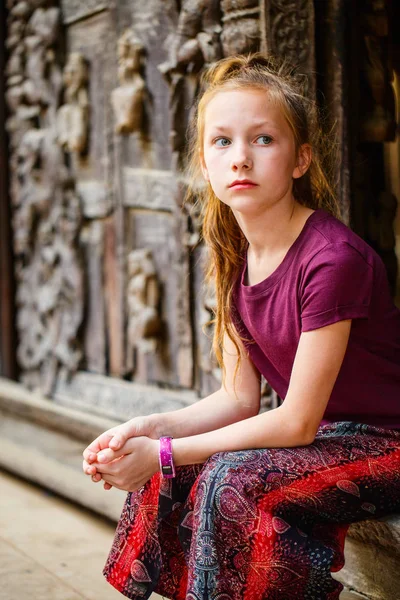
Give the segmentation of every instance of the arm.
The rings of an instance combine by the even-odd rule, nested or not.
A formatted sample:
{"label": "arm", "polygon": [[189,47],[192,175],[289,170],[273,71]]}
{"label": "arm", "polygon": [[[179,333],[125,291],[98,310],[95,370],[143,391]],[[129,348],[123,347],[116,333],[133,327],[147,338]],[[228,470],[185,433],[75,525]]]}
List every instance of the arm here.
{"label": "arm", "polygon": [[249,418],[243,423],[230,425],[221,429],[190,438],[174,440],[173,445],[176,465],[202,462],[216,452],[256,448],[304,446],[313,442],[344,358],[350,333],[351,321],[346,320],[312,331],[302,333],[297,350],[287,395],[283,404],[274,410]]}
{"label": "arm", "polygon": [[260,374],[253,364],[239,338],[237,340],[241,355],[241,359],[236,378],[234,377],[237,361],[237,351],[231,339],[225,334],[223,357],[225,368],[225,380],[218,391],[186,408],[156,416],[160,421],[161,435],[169,435],[174,438],[180,438],[192,436],[219,429],[223,427],[243,420],[258,414],[260,406]]}
{"label": "arm", "polygon": [[168,435],[175,438],[186,437],[214,430],[257,414],[260,406],[260,375],[249,358],[242,344],[238,338],[239,346],[241,350],[241,363],[234,383],[234,373],[237,360],[236,347],[226,334],[224,341],[224,361],[226,372],[225,382],[218,391],[201,400],[185,408],[165,413],[158,413],[143,417],[136,417],[103,433],[86,448],[83,454],[85,461],[93,462],[98,452],[107,448],[120,449],[129,438],[143,436],[158,439],[163,435]]}
{"label": "arm", "polygon": [[[302,333],[300,339],[287,395],[283,404],[276,409],[256,416],[250,416],[242,422],[232,422],[213,431],[201,432],[173,440],[174,461],[178,465],[201,463],[218,451],[231,451],[257,448],[302,446],[310,444],[314,439],[345,355],[352,321],[346,320],[313,331]],[[105,481],[123,489],[136,489],[158,470],[158,441],[143,438],[129,439],[124,448],[116,452],[108,449],[104,462],[123,456],[120,461],[108,464],[97,463],[96,467]],[[148,458],[148,470],[144,469],[138,478],[131,467],[145,454]],[[233,381],[232,365],[228,356],[229,368],[227,372],[227,392]],[[242,378],[243,372],[238,375],[238,384],[247,388]],[[253,376],[258,380],[253,369]],[[193,430],[199,429],[194,425]]]}

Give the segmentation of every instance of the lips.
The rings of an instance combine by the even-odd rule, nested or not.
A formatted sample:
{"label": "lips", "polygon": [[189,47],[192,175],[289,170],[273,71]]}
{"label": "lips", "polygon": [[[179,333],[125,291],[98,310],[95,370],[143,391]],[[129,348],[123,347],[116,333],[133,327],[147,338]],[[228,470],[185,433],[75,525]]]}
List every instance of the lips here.
{"label": "lips", "polygon": [[258,184],[250,180],[244,179],[242,180],[237,180],[230,184],[229,187],[230,189],[234,188],[235,189],[249,189],[257,186]]}

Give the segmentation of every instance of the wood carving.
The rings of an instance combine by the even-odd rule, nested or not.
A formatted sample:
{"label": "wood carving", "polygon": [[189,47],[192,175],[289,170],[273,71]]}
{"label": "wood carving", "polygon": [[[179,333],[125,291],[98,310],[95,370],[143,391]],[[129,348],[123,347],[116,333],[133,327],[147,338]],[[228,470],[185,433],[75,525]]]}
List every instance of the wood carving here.
{"label": "wood carving", "polygon": [[18,345],[17,354],[22,382],[48,395],[52,393],[57,378],[64,377],[77,370],[81,355],[78,342],[78,332],[83,316],[83,272],[77,247],[77,241],[81,218],[81,208],[63,153],[57,142],[56,119],[62,82],[61,69],[56,61],[60,11],[56,6],[49,7],[47,2],[37,0],[33,2],[9,2],[9,35],[7,42],[11,55],[7,68],[7,98],[10,114],[7,125],[10,136],[10,168],[11,172],[10,191],[12,201],[16,287]]}
{"label": "wood carving", "polygon": [[258,51],[260,47],[261,34],[260,27],[260,0],[221,0],[222,24],[221,40],[224,57],[234,54],[240,54]]}
{"label": "wood carving", "polygon": [[178,153],[177,165],[183,167],[183,155],[186,144],[186,132],[190,116],[187,106],[193,106],[198,90],[199,74],[203,68],[225,56],[259,50],[260,46],[260,15],[259,0],[184,0],[181,4],[176,27],[176,32],[169,42],[169,56],[167,61],[158,66],[170,87],[171,132],[170,137],[172,150]]}
{"label": "wood carving", "polygon": [[58,141],[62,148],[67,152],[75,152],[81,154],[85,152],[87,148],[88,133],[89,125],[89,103],[87,87],[88,85],[88,70],[86,62],[83,56],[79,52],[74,52],[69,55],[68,61],[63,70],[64,80],[64,104],[58,109],[57,116],[57,121]]}
{"label": "wood carving", "polygon": [[41,104],[55,108],[57,98],[61,85],[60,69],[56,63],[54,48],[60,28],[59,24],[60,12],[57,7],[44,8],[45,2],[31,3],[38,6],[33,12],[27,24],[24,41],[25,51],[25,80],[23,86],[25,98],[30,105]]}
{"label": "wood carving", "polygon": [[170,139],[172,150],[178,153],[178,166],[182,166],[182,157],[186,144],[186,132],[190,116],[185,107],[193,105],[197,91],[199,74],[203,66],[213,62],[222,57],[222,53],[219,40],[221,29],[219,0],[184,0],[181,5],[175,34],[170,39],[168,60],[159,65],[159,69],[164,76],[170,88],[170,100],[171,128]]}
{"label": "wood carving", "polygon": [[134,356],[136,351],[143,354],[155,351],[162,323],[159,311],[160,299],[160,288],[151,251],[147,249],[137,249],[130,252],[128,256],[128,277],[127,294],[128,316],[128,358],[127,365],[129,371],[135,366]]}
{"label": "wood carving", "polygon": [[289,63],[298,68],[300,78],[300,72],[307,76],[307,78],[301,77],[305,90],[312,95],[315,89],[315,74],[314,39],[315,28],[314,17],[314,5],[313,0],[271,0],[265,3],[268,5],[268,29],[266,46],[272,54],[288,60]]}
{"label": "wood carving", "polygon": [[394,92],[392,87],[393,73],[390,61],[390,27],[388,11],[388,2],[384,0],[366,0],[362,17],[363,41],[363,61],[361,67],[362,78],[361,83],[362,96],[361,111],[362,115],[361,119],[360,136],[362,141],[373,142],[394,141],[396,133],[395,102]]}
{"label": "wood carving", "polygon": [[144,105],[146,94],[146,86],[142,75],[144,64],[144,47],[132,31],[127,29],[118,41],[118,76],[120,84],[118,88],[114,89],[111,95],[111,100],[114,111],[116,123],[115,130],[117,134],[127,134],[141,131],[143,127]]}
{"label": "wood carving", "polygon": [[25,134],[19,146],[17,175],[20,187],[14,210],[14,219],[17,290],[17,325],[20,342],[17,353],[19,364],[23,371],[22,379],[28,386],[38,388],[45,394],[51,394],[57,375],[70,373],[77,370],[81,355],[77,345],[77,334],[83,315],[83,284],[82,271],[76,250],[76,242],[81,218],[80,205],[52,130],[38,130],[32,129]]}
{"label": "wood carving", "polygon": [[287,58],[292,64],[304,64],[307,60],[309,54],[312,49],[312,38],[308,37],[310,20],[313,24],[313,8],[311,0],[271,0],[270,16],[271,30],[271,39],[274,52],[283,58]]}

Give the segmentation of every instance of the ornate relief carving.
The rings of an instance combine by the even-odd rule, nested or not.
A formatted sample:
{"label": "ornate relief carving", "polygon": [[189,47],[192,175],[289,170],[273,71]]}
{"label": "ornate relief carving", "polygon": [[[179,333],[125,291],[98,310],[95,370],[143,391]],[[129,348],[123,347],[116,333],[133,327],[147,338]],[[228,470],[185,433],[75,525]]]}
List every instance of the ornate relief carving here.
{"label": "ornate relief carving", "polygon": [[221,0],[222,24],[221,42],[224,56],[228,56],[232,54],[239,54],[258,51],[260,47],[261,36],[260,25],[260,0]]}
{"label": "ornate relief carving", "polygon": [[181,164],[182,154],[186,144],[186,132],[190,116],[185,107],[192,106],[197,92],[198,76],[200,71],[204,65],[219,59],[222,55],[219,38],[221,30],[219,1],[211,0],[184,0],[181,5],[176,27],[176,33],[168,39],[169,55],[167,61],[159,65],[159,69],[164,76],[170,88],[170,96],[171,128],[170,138],[173,151],[178,152],[178,164]]}
{"label": "ornate relief carving", "polygon": [[309,54],[312,49],[312,37],[309,36],[310,31],[310,19],[312,23],[313,9],[311,0],[271,0],[270,16],[271,38],[273,48],[273,52],[282,57],[286,57],[295,64],[301,64],[306,62]]}
{"label": "ornate relief carving", "polygon": [[269,4],[269,14],[268,19],[269,29],[269,33],[267,41],[267,46],[273,54],[282,58],[286,58],[289,62],[296,66],[300,66],[302,71],[308,76],[310,92],[315,86],[314,78],[312,74],[315,70],[314,59],[314,8],[312,0],[271,0]]}
{"label": "ornate relief carving", "polygon": [[79,19],[93,15],[107,8],[109,4],[109,0],[61,0],[62,12],[62,19],[64,24],[69,24]]}
{"label": "ornate relief carving", "polygon": [[77,369],[81,354],[76,340],[83,313],[83,276],[77,250],[77,240],[81,217],[81,209],[70,174],[65,164],[65,158],[56,141],[56,113],[62,80],[61,71],[56,61],[56,43],[59,32],[59,8],[48,6],[46,1],[9,3],[9,35],[7,43],[11,53],[7,69],[7,97],[10,114],[7,124],[11,141],[11,195],[13,207],[14,248],[16,280],[17,326],[19,341],[17,355],[21,371],[21,379],[30,387],[39,389],[46,394],[51,394],[57,376],[65,376]]}
{"label": "ornate relief carving", "polygon": [[127,362],[128,370],[134,368],[133,360],[135,351],[142,353],[155,352],[157,344],[157,339],[160,333],[162,324],[159,312],[160,296],[160,288],[151,251],[147,249],[138,249],[130,252],[128,256],[128,277],[127,294],[128,316],[128,345]]}
{"label": "ornate relief carving", "polygon": [[[45,3],[38,1],[32,5],[25,2],[16,3],[14,7],[10,6],[9,25],[9,34],[7,40],[7,44],[10,54],[6,70],[7,78],[7,88],[6,97],[11,113],[17,113],[17,119],[40,118],[43,107],[54,111],[61,85],[61,72],[56,62],[54,48],[59,28],[59,9],[55,7],[43,8],[39,7]],[[12,119],[8,126],[11,133],[16,125]]]}
{"label": "ornate relief carving", "polygon": [[389,56],[390,40],[388,7],[386,0],[366,0],[362,17],[363,41],[363,59],[361,67],[362,78],[361,83],[362,102],[360,106],[362,113],[360,134],[362,141],[375,142],[394,141],[396,133],[395,98],[392,86],[393,74]]}
{"label": "ornate relief carving", "polygon": [[139,131],[143,128],[144,104],[146,93],[146,86],[142,75],[144,63],[144,47],[132,31],[128,28],[118,40],[118,75],[120,87],[114,89],[111,95],[111,99],[114,111],[116,121],[116,125],[115,129],[118,134],[125,134]]}
{"label": "ornate relief carving", "polygon": [[88,68],[84,58],[79,52],[73,52],[69,56],[63,72],[65,89],[64,92],[64,104],[58,109],[57,116],[57,120],[58,142],[65,151],[70,152],[74,152],[82,154],[86,150],[87,146],[89,123],[89,102],[87,89],[88,81]]}
{"label": "ornate relief carving", "polygon": [[20,184],[19,194],[14,211],[14,219],[17,290],[17,325],[20,341],[17,353],[19,363],[23,371],[22,380],[29,386],[39,387],[46,395],[51,393],[57,375],[61,370],[67,373],[77,369],[81,355],[76,343],[77,332],[82,319],[83,303],[83,290],[82,271],[75,248],[80,222],[80,205],[67,171],[63,165],[63,158],[57,146],[53,130],[32,130],[25,134],[19,147],[17,176]]}

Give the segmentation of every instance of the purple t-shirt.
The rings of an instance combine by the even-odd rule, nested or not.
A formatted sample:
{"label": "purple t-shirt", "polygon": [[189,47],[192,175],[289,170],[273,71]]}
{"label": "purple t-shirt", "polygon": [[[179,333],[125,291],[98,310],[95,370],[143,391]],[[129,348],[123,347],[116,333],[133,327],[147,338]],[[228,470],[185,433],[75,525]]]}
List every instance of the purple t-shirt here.
{"label": "purple t-shirt", "polygon": [[257,368],[283,400],[286,396],[294,360],[301,332],[317,329],[344,319],[353,320],[346,354],[324,415],[322,423],[346,420],[400,430],[400,313],[391,299],[385,268],[379,256],[360,238],[342,223],[320,208],[310,216],[300,234],[288,251],[282,262],[272,274],[260,283],[250,286],[244,284],[246,265],[234,289],[233,319],[241,335],[256,342],[246,344],[250,357]]}

